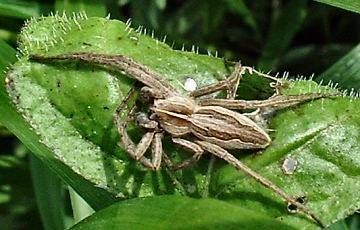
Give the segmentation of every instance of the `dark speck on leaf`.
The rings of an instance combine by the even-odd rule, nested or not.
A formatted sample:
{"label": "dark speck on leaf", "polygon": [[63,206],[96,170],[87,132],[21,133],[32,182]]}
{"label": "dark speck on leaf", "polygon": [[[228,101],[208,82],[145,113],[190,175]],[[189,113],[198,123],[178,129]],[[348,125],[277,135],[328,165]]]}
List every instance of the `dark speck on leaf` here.
{"label": "dark speck on leaf", "polygon": [[82,45],[87,46],[93,46],[89,43],[83,42]]}
{"label": "dark speck on leaf", "polygon": [[[304,205],[307,203],[307,197],[305,196],[301,196],[303,197],[299,197],[295,200],[298,202]],[[296,213],[298,211],[296,207],[292,204],[288,204],[288,211],[291,213]]]}
{"label": "dark speck on leaf", "polygon": [[60,80],[57,80],[57,87],[60,88],[61,84]]}
{"label": "dark speck on leaf", "polygon": [[109,107],[105,106],[102,108],[105,110],[109,110]]}

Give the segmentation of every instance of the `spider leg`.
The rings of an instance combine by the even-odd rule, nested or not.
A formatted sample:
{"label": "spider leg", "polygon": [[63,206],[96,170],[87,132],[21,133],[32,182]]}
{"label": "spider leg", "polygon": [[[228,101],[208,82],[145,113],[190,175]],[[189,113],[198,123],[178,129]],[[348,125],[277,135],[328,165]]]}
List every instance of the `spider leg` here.
{"label": "spider leg", "polygon": [[190,93],[191,98],[192,97],[199,97],[201,96],[210,94],[224,89],[227,89],[227,96],[230,98],[235,98],[236,93],[239,83],[240,80],[243,73],[242,65],[240,63],[236,63],[235,65],[235,69],[234,70],[229,77],[223,80],[196,90]]}
{"label": "spider leg", "polygon": [[154,170],[156,170],[155,169],[149,159],[147,159],[144,155],[146,151],[149,147],[153,139],[155,132],[154,130],[146,133],[145,134],[137,145],[132,141],[128,134],[126,130],[127,123],[123,123],[120,118],[120,116],[116,113],[114,113],[114,121],[117,128],[118,132],[121,137],[121,141],[122,145],[120,147],[124,149],[133,159],[137,160],[143,165],[147,168]]}
{"label": "spider leg", "polygon": [[151,144],[154,138],[156,132],[155,129],[157,126],[157,122],[144,118],[143,114],[137,114],[137,121],[141,123],[139,125],[142,127],[149,128],[149,131],[144,134],[140,141],[137,145],[132,141],[128,134],[126,130],[127,124],[130,119],[128,118],[133,116],[134,112],[135,106],[134,106],[129,109],[129,114],[126,120],[122,122],[120,114],[124,108],[124,106],[129,99],[132,93],[129,92],[125,99],[120,104],[113,115],[113,119],[118,132],[121,138],[122,148],[134,159],[140,162],[144,166],[152,170],[157,170],[155,169],[159,168],[154,166],[153,162],[146,158],[144,155]]}
{"label": "spider leg", "polygon": [[223,80],[196,90],[190,93],[190,96],[195,97],[199,97],[204,95],[208,95],[215,92],[225,89],[227,89],[227,98],[231,98],[234,99],[236,95],[237,90],[241,78],[244,73],[247,72],[250,74],[254,74],[254,73],[262,77],[267,78],[273,81],[275,81],[275,84],[272,84],[276,91],[275,95],[281,94],[279,92],[279,88],[282,87],[283,82],[279,79],[270,75],[263,73],[260,72],[251,67],[246,66],[242,66],[238,61],[235,65],[235,66],[234,70],[229,77]]}
{"label": "spider leg", "polygon": [[162,158],[163,154],[163,148],[162,144],[163,134],[162,132],[157,132],[159,133],[155,133],[155,134],[152,141],[152,161],[151,163],[154,169],[157,170],[160,168]]}
{"label": "spider leg", "polygon": [[269,180],[254,171],[236,158],[226,150],[217,145],[204,141],[198,140],[194,142],[206,151],[224,160],[235,167],[237,169],[243,172],[249,176],[253,178],[267,188],[268,188],[277,194],[285,200],[295,206],[295,207],[311,217],[321,226],[325,226],[320,219],[305,206],[297,201]]}
{"label": "spider leg", "polygon": [[274,77],[268,74],[266,74],[256,70],[252,67],[247,66],[243,66],[242,71],[243,69],[243,74],[246,71],[248,71],[251,75],[255,73],[256,74],[265,78],[271,79],[272,80],[278,83],[281,83],[281,79],[280,79],[276,77]]}
{"label": "spider leg", "polygon": [[[126,94],[124,98],[117,107],[116,111],[114,112],[117,114],[120,116],[120,115],[128,106],[127,104],[130,99],[135,93],[135,84],[137,83],[133,84],[133,87],[131,87],[127,94]],[[132,108],[129,109],[129,110],[130,111]],[[131,114],[130,112],[129,114]]]}
{"label": "spider leg", "polygon": [[175,164],[172,162],[166,153],[163,154],[163,158],[165,163],[170,169],[175,171],[189,166],[190,165],[198,161],[204,152],[202,148],[197,144],[193,142],[180,138],[172,138],[172,141],[176,144],[180,145],[181,146],[187,150],[194,153],[191,158],[185,160],[179,163]]}
{"label": "spider leg", "polygon": [[200,99],[198,103],[202,106],[220,106],[224,108],[236,110],[243,109],[251,109],[266,108],[281,109],[308,101],[317,99],[322,98],[334,96],[339,95],[335,93],[313,93],[315,94],[291,95],[275,95],[267,99],[263,100],[245,100],[223,99]]}
{"label": "spider leg", "polygon": [[147,86],[143,86],[141,89],[141,98],[142,98],[146,101],[150,101],[152,99],[159,99],[164,98],[164,94],[158,90]]}
{"label": "spider leg", "polygon": [[[191,93],[191,96],[196,97],[197,97],[215,92],[223,89],[227,89],[227,92],[226,99],[234,100],[236,96],[237,90],[242,76],[244,72],[244,70],[240,62],[236,62],[234,70],[228,78],[224,80],[219,82],[197,90]],[[172,167],[176,170],[191,164],[197,160],[194,160],[195,155],[194,154],[193,158],[187,160],[182,163],[176,167]],[[216,160],[214,155],[211,155],[211,159],[209,166],[209,170],[212,168],[215,161]]]}

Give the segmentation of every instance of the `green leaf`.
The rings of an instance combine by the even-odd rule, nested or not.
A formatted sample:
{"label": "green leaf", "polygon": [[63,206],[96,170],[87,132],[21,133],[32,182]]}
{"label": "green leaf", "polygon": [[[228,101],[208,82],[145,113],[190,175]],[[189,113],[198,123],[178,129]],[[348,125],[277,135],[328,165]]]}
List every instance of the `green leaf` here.
{"label": "green leaf", "polygon": [[[160,189],[153,187],[154,180],[169,181],[169,176],[165,173],[150,173],[141,169],[136,169],[134,162],[129,160],[125,153],[117,147],[118,136],[112,120],[112,114],[123,96],[130,88],[132,84],[129,78],[120,77],[118,81],[108,72],[96,69],[90,65],[80,65],[83,70],[79,71],[74,69],[36,63],[30,63],[25,59],[21,60],[8,75],[10,83],[8,88],[14,99],[19,92],[22,101],[18,105],[26,110],[27,118],[33,123],[42,143],[46,143],[59,159],[64,159],[67,165],[100,187],[105,189],[119,197],[126,198],[137,196],[153,195],[155,193],[168,193],[174,190],[173,186],[168,183]],[[152,66],[180,90],[185,91],[182,87],[184,80],[190,76],[196,78],[199,85],[205,85],[225,76],[226,69],[221,59],[213,59],[207,56],[199,57],[191,52],[183,56],[171,51],[167,45],[151,39],[134,32],[124,30],[126,26],[120,22],[96,18],[80,20],[66,24],[66,20],[59,22],[59,18],[55,18],[30,23],[30,27],[25,30],[21,39],[26,39],[31,32],[30,40],[22,40],[21,49],[36,53],[48,48],[49,52],[72,52],[83,49],[95,52],[100,52],[104,50],[126,54]],[[48,42],[55,44],[56,40],[50,41],[44,40],[44,30],[47,26],[52,28],[59,33],[58,42],[64,40],[67,45],[55,45],[51,47]],[[168,57],[168,67],[159,64],[164,62],[159,58],[166,53]],[[153,48],[152,58],[141,55]],[[64,35],[61,30],[65,25],[71,30]],[[107,34],[97,28],[106,26]],[[14,90],[13,86],[23,88],[19,91]],[[171,68],[182,67],[176,72]],[[76,186],[72,185],[76,191],[80,193]],[[90,40],[84,39],[84,34]],[[142,46],[137,46],[141,40]],[[17,78],[18,73],[23,77]],[[32,45],[38,42],[39,46]],[[101,46],[99,40],[104,42]],[[49,74],[54,76],[49,79]],[[193,59],[198,60],[194,64]]]}
{"label": "green leaf", "polygon": [[158,196],[158,197],[138,199],[133,199],[129,201],[119,202],[95,214],[81,222],[72,228],[73,230],[92,229],[134,229],[139,230],[144,229],[240,229],[262,229],[265,225],[267,229],[294,229],[289,226],[253,211],[212,199],[195,199],[177,196]]}
{"label": "green leaf", "polygon": [[[16,59],[15,55],[16,51],[6,43],[4,41],[0,40],[0,76],[2,76],[2,80],[4,78],[3,76],[5,71],[9,64],[14,62],[17,60]],[[0,121],[0,133],[2,135],[7,135],[11,133],[6,127],[3,127],[4,124]],[[1,113],[0,118],[0,120],[3,118],[5,118],[5,114]],[[2,90],[0,96],[4,95],[5,96],[6,94],[4,90]],[[4,88],[4,81],[1,82],[1,87]],[[1,106],[1,101],[0,104]],[[1,107],[0,110],[1,112]]]}
{"label": "green leaf", "polygon": [[69,186],[69,191],[71,202],[72,209],[73,213],[74,223],[80,222],[80,221],[94,213],[94,211],[85,200],[70,187]]}
{"label": "green leaf", "polygon": [[[7,89],[18,109],[37,135],[23,127],[15,126],[10,130],[20,137],[25,133],[29,135],[20,139],[29,146],[36,155],[53,169],[83,197],[96,210],[112,202],[111,197],[116,196],[121,199],[169,194],[183,194],[199,198],[205,194],[277,219],[298,228],[314,228],[315,224],[302,214],[290,215],[286,209],[286,205],[275,195],[252,179],[245,176],[219,159],[208,171],[208,160],[206,156],[197,165],[175,173],[163,169],[158,172],[150,172],[142,168],[117,146],[119,138],[112,121],[112,115],[116,107],[132,86],[132,80],[118,72],[102,68],[94,65],[75,62],[52,63],[44,64],[28,61],[27,54],[51,55],[82,51],[126,55],[156,71],[182,93],[186,93],[181,84],[190,76],[201,87],[226,77],[229,72],[220,58],[171,50],[168,46],[132,30],[125,24],[115,20],[81,17],[70,19],[56,15],[37,21],[33,20],[23,31],[20,37],[20,49],[24,55],[7,74]],[[233,151],[248,165],[295,197],[306,197],[308,207],[320,217],[327,225],[352,213],[360,207],[357,192],[360,188],[359,133],[358,100],[340,97],[319,100],[279,112],[271,120],[269,128],[273,144],[259,155],[249,151]],[[244,77],[238,94],[249,93],[256,98],[270,97],[269,86],[256,75]],[[289,81],[282,93],[294,95],[312,92],[334,91],[310,81]],[[189,156],[165,139],[165,150],[169,155],[184,159]],[[287,176],[282,170],[284,162],[299,162],[296,170]],[[140,139],[142,131],[132,126],[129,131],[135,138]],[[8,128],[12,126],[15,118],[10,118],[6,123],[1,120]]]}
{"label": "green leaf", "polygon": [[18,18],[22,19],[26,19],[30,17],[37,16],[39,16],[40,8],[39,3],[36,2],[15,0],[0,0],[0,15],[2,16]]}
{"label": "green leaf", "polygon": [[328,230],[349,230],[349,227],[347,225],[345,220],[340,220],[342,221],[337,222],[329,227]]}
{"label": "green leaf", "polygon": [[59,179],[56,174],[49,170],[48,166],[31,154],[30,157],[30,163],[32,180],[34,185],[34,190],[36,198],[39,211],[44,229],[48,230],[52,229],[59,230],[65,229],[64,216],[65,207],[64,206],[64,191],[62,182]]}
{"label": "green leaf", "polygon": [[[16,59],[15,55],[16,51],[6,43],[4,41],[0,40],[0,69],[4,71],[9,64],[15,62],[16,60]],[[0,73],[1,75],[5,75],[2,73]]]}
{"label": "green leaf", "polygon": [[[18,137],[28,148],[32,153],[36,154],[37,157],[43,161],[64,180],[77,189],[86,198],[93,201],[92,204],[94,208],[102,208],[113,202],[114,198],[108,193],[104,193],[100,188],[94,188],[92,184],[84,179],[84,178],[68,168],[64,163],[55,158],[52,152],[44,145],[40,143],[37,134],[31,129],[29,124],[25,122],[21,114],[17,112],[8,95],[5,89],[5,77],[4,75],[5,67],[15,60],[16,60],[15,54],[15,50],[13,49],[5,43],[0,41],[0,115],[0,123],[7,127],[7,129]],[[91,193],[87,192],[91,189]]]}
{"label": "green leaf", "polygon": [[6,127],[4,127],[0,122],[0,136],[6,136],[11,135],[11,131],[10,133]]}
{"label": "green leaf", "polygon": [[[16,59],[15,54],[15,50],[8,45],[8,44],[1,40],[0,41],[0,71],[1,71],[0,75],[4,75],[3,74],[6,68],[10,63],[15,62]],[[1,135],[10,135],[11,133],[8,129],[2,125],[0,121],[0,134]],[[1,120],[2,115],[0,115],[0,120]],[[3,82],[2,85],[3,87]]]}
{"label": "green leaf", "polygon": [[356,90],[360,88],[360,66],[358,63],[360,62],[360,58],[359,54],[360,50],[360,45],[355,46],[352,50],[339,60],[322,74],[315,79],[318,81],[324,81],[325,83],[332,82],[336,83],[343,88],[352,89]]}
{"label": "green leaf", "polygon": [[[354,213],[359,207],[359,203],[355,204],[350,202],[358,199],[353,194],[349,192],[359,188],[360,184],[358,180],[360,173],[359,161],[360,159],[358,154],[359,148],[357,144],[360,138],[357,118],[352,117],[359,104],[358,100],[350,103],[346,98],[332,100],[317,101],[304,105],[300,108],[286,111],[279,114],[271,121],[270,129],[277,130],[271,134],[273,144],[259,155],[255,156],[250,156],[243,160],[246,164],[251,166],[262,175],[274,181],[288,192],[296,197],[305,196],[314,201],[310,206],[310,199],[308,205],[315,213],[319,213],[323,220],[327,222],[333,222],[344,217],[340,210],[349,210]],[[253,208],[258,205],[257,199],[264,199],[264,203],[270,203],[270,195],[267,191],[257,192],[259,185],[252,180],[243,176],[228,166],[217,171],[217,190],[216,197],[223,199],[229,199],[243,207]],[[292,162],[298,165],[294,174],[286,175],[282,170],[285,165],[284,160]],[[273,205],[271,213],[281,212],[281,206]],[[237,193],[239,197],[247,195],[247,202],[234,197],[233,193]],[[303,220],[298,220],[298,226],[306,226],[305,222],[300,224]],[[347,112],[353,115],[348,116]],[[336,208],[333,203],[337,203]]]}
{"label": "green leaf", "polygon": [[349,0],[314,0],[318,2],[319,2],[333,6],[347,10],[357,13],[360,13],[360,3],[359,1]]}
{"label": "green leaf", "polygon": [[263,49],[262,54],[258,63],[258,68],[265,70],[270,70],[275,69],[279,63],[282,56],[290,44],[297,31],[300,29],[301,25],[305,18],[307,13],[306,0],[293,0],[295,1],[288,2],[283,9],[281,9],[280,13],[271,24],[269,34],[265,45]]}

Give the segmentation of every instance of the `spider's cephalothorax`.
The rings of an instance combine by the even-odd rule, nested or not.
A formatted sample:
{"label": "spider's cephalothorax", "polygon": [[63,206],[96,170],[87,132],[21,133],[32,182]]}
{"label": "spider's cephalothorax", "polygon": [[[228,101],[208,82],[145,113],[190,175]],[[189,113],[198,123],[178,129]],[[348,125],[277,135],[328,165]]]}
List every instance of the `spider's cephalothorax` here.
{"label": "spider's cephalothorax", "polygon": [[[131,157],[137,160],[146,167],[152,170],[159,169],[163,160],[169,168],[180,169],[198,160],[203,153],[207,152],[223,159],[233,166],[247,174],[297,208],[313,218],[319,225],[324,226],[318,217],[307,208],[274,184],[245,165],[225,149],[261,149],[267,147],[271,142],[269,135],[258,125],[252,120],[250,115],[237,112],[232,110],[269,108],[278,109],[301,103],[305,101],[326,97],[334,95],[325,93],[288,96],[277,93],[266,100],[235,100],[236,91],[241,77],[245,71],[253,72],[276,81],[273,77],[257,72],[251,68],[236,64],[234,71],[227,79],[194,91],[185,96],[180,94],[164,79],[159,75],[141,64],[136,62],[130,58],[122,55],[112,55],[89,53],[73,53],[54,56],[43,56],[33,55],[29,58],[38,62],[61,61],[83,61],[108,67],[124,72],[129,76],[145,85],[141,90],[144,95],[151,98],[149,116],[145,113],[136,114],[137,125],[147,130],[138,144],[134,143],[128,135],[126,129],[126,124],[120,118],[123,102],[114,113],[114,121],[121,138],[121,147],[125,149]],[[172,141],[193,153],[191,158],[178,164],[173,164],[162,148],[162,140],[165,132],[172,137]],[[226,89],[227,99],[202,99],[198,97]],[[152,159],[145,157],[145,152],[151,147]]]}

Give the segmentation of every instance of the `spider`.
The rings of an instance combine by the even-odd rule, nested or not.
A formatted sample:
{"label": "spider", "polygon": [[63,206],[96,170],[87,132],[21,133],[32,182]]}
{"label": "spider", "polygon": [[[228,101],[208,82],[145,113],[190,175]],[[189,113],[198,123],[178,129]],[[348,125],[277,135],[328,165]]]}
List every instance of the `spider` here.
{"label": "spider", "polygon": [[[47,56],[31,55],[30,59],[38,62],[61,61],[82,61],[107,67],[124,72],[129,76],[142,83],[141,94],[145,97],[151,99],[148,113],[137,113],[135,117],[136,123],[147,131],[136,145],[129,136],[126,130],[127,122],[122,121],[119,115],[129,95],[123,101],[115,111],[113,118],[121,139],[121,147],[134,159],[138,161],[144,166],[152,170],[158,170],[163,160],[166,165],[173,169],[180,169],[200,159],[203,154],[207,152],[219,157],[256,180],[264,186],[272,190],[290,204],[307,214],[321,226],[325,226],[320,219],[305,206],[271,182],[248,167],[232,155],[226,149],[263,149],[271,144],[271,138],[262,128],[251,119],[254,114],[243,114],[233,110],[246,109],[259,109],[271,107],[277,109],[316,99],[331,96],[325,93],[290,96],[281,95],[277,92],[271,97],[265,100],[235,100],[236,91],[240,80],[245,71],[254,71],[258,74],[274,80],[279,83],[278,79],[258,72],[251,68],[243,66],[239,63],[236,64],[234,70],[228,78],[192,92],[187,95],[180,94],[177,90],[158,74],[150,69],[126,56],[89,53],[71,53],[54,56]],[[163,150],[162,141],[164,134],[170,135],[173,142],[193,153],[191,158],[177,164],[173,163]],[[227,99],[207,99],[201,97],[221,90],[227,90]],[[151,160],[145,154],[150,147],[152,154]]]}

